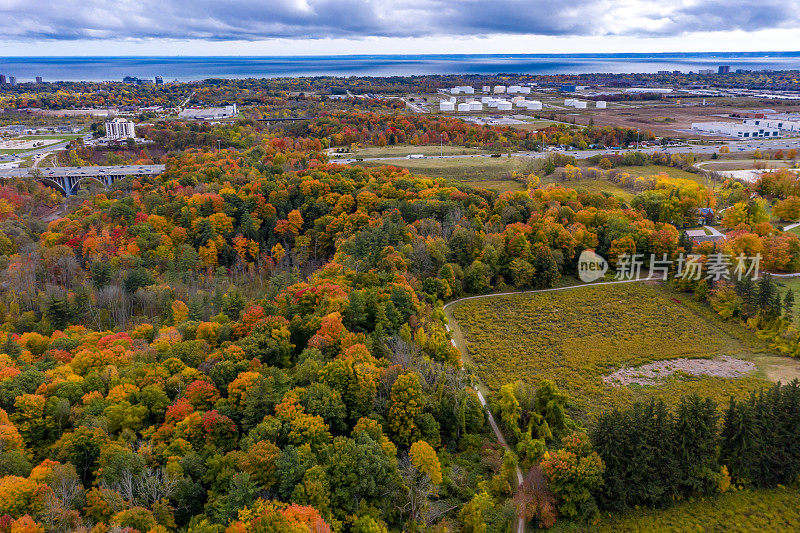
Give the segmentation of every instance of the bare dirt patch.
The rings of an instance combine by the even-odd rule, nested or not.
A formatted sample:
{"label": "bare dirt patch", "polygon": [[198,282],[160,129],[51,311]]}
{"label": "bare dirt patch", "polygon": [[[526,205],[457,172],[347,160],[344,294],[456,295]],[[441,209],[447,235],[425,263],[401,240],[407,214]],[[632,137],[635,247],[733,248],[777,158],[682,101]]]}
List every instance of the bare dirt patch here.
{"label": "bare dirt patch", "polygon": [[[591,108],[574,117],[577,122],[586,126],[591,118],[596,127],[609,126],[635,128],[652,131],[656,135],[690,137],[697,138],[696,134],[687,134],[686,130],[690,129],[693,122],[723,121],[731,119],[721,117],[734,113],[742,114],[748,112],[748,109],[736,106],[710,105],[706,106],[692,105],[677,105],[673,103],[655,103],[655,105],[633,105],[623,108],[595,109]],[[726,137],[714,136],[703,136],[705,140],[726,139]],[[780,111],[788,111],[793,110],[795,106],[787,106],[784,110],[782,106]]]}
{"label": "bare dirt patch", "polygon": [[710,359],[682,358],[654,362],[635,367],[624,367],[602,378],[605,384],[616,387],[625,386],[633,384],[642,385],[655,385],[671,375],[677,373],[682,373],[694,376],[708,376],[726,378],[738,378],[755,371],[757,367],[753,362],[746,361],[729,356],[721,356]]}

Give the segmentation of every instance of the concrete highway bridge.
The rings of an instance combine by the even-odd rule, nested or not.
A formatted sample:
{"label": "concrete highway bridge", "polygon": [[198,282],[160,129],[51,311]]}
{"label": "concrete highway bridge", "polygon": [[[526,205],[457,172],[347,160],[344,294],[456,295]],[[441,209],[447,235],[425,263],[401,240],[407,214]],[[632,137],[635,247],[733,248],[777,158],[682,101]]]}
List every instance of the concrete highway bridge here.
{"label": "concrete highway bridge", "polygon": [[78,188],[81,182],[89,180],[99,183],[108,188],[116,181],[128,177],[139,177],[151,175],[159,175],[165,171],[165,165],[135,165],[79,167],[27,168],[0,169],[0,178],[34,178],[47,185],[54,187],[66,196],[71,196],[77,193]]}

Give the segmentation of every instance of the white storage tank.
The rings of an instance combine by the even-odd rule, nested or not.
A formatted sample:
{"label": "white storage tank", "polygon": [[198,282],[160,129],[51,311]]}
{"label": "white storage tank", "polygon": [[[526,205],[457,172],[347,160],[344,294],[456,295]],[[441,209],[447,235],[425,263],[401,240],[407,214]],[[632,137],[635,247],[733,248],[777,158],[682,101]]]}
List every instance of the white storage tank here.
{"label": "white storage tank", "polygon": [[486,104],[493,100],[493,98],[488,96],[485,96],[481,97],[481,102],[485,104]]}
{"label": "white storage tank", "polygon": [[529,110],[542,110],[543,108],[542,102],[537,100],[530,100],[532,101],[528,101],[527,105]]}
{"label": "white storage tank", "polygon": [[607,102],[605,101],[597,101],[596,104],[596,108],[601,109],[606,109],[607,107]]}
{"label": "white storage tank", "polygon": [[470,110],[470,104],[466,103],[459,103],[457,107],[458,112],[469,112]]}
{"label": "white storage tank", "polygon": [[564,104],[565,106],[570,107],[574,107],[577,100],[573,98],[568,98],[570,99],[565,99]]}
{"label": "white storage tank", "polygon": [[506,86],[502,85],[498,85],[494,86],[494,93],[497,94],[502,94],[506,92]]}
{"label": "white storage tank", "polygon": [[497,109],[501,111],[508,111],[512,109],[512,103],[508,101],[499,101],[497,105]]}
{"label": "white storage tank", "polygon": [[450,93],[453,94],[459,94],[460,92],[460,88],[458,87],[454,87],[450,89]]}
{"label": "white storage tank", "polygon": [[490,99],[487,105],[490,108],[497,108],[498,104],[501,101],[497,99]]}
{"label": "white storage tank", "polygon": [[483,103],[476,101],[472,101],[474,102],[470,102],[469,107],[470,105],[470,111],[481,111],[483,107]]}
{"label": "white storage tank", "polygon": [[490,86],[482,86],[482,92],[485,93],[489,93],[491,89],[490,90]]}
{"label": "white storage tank", "polygon": [[587,102],[583,101],[576,101],[574,105],[574,107],[579,109],[583,109],[587,108]]}
{"label": "white storage tank", "polygon": [[457,100],[456,97],[450,97],[449,100],[451,103],[455,104]]}
{"label": "white storage tank", "polygon": [[524,94],[530,94],[531,92],[531,88],[529,87],[522,87],[520,92]]}
{"label": "white storage tank", "polygon": [[462,89],[465,94],[474,94],[475,92],[474,88],[471,86],[463,86]]}
{"label": "white storage tank", "polygon": [[452,102],[448,101],[441,101],[440,104],[439,110],[443,112],[449,111],[453,111],[454,109],[454,105]]}
{"label": "white storage tank", "polygon": [[514,94],[522,92],[522,87],[518,85],[512,85],[507,88],[507,93],[512,94]]}

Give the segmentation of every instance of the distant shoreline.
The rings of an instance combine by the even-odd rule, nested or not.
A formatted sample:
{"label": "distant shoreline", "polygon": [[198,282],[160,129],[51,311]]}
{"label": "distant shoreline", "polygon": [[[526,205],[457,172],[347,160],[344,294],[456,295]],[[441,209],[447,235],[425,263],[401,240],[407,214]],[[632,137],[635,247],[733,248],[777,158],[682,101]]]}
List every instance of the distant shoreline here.
{"label": "distant shoreline", "polygon": [[559,54],[463,54],[264,56],[26,56],[0,57],[0,73],[16,76],[19,82],[33,81],[39,75],[46,81],[95,81],[120,80],[126,76],[149,78],[159,75],[166,81],[193,81],[211,78],[231,79],[320,76],[373,76],[378,77],[440,74],[445,75],[488,75],[504,73],[515,74],[655,73],[661,70],[689,72],[730,64],[731,70],[800,70],[800,52],[762,52],[605,53]]}

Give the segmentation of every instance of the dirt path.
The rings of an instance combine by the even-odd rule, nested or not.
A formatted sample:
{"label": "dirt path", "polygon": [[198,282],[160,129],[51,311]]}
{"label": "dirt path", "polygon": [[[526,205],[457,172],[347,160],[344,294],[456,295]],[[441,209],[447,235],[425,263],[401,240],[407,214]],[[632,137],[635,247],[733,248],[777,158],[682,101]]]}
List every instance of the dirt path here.
{"label": "dirt path", "polygon": [[[453,306],[470,300],[503,296],[559,291],[580,288],[595,285],[608,285],[646,281],[652,278],[640,278],[640,279],[576,285],[556,288],[498,293],[466,297],[446,303],[443,308],[447,320],[445,327],[452,335],[451,343],[462,353],[462,360],[471,361],[468,354],[466,343],[460,328],[452,313]],[[475,389],[481,404],[486,412],[487,418],[498,442],[506,449],[513,452],[505,439],[488,406],[483,393],[486,389],[484,385],[478,382]],[[525,520],[522,515],[518,515],[517,533],[525,533]],[[523,483],[523,475],[520,466],[516,465],[516,474],[518,486]],[[452,330],[449,324],[453,324]]]}
{"label": "dirt path", "polygon": [[[480,403],[486,413],[488,421],[495,435],[498,442],[507,450],[512,451],[507,443],[502,432],[496,422],[491,411],[488,407],[484,396],[479,387],[475,388]],[[522,514],[518,515],[517,533],[525,533],[525,520]],[[516,465],[517,486],[520,486],[523,482],[522,470]],[[460,348],[454,339],[451,339],[451,344],[465,354],[465,348]],[[447,331],[451,331],[449,326],[446,322],[445,326]]]}

